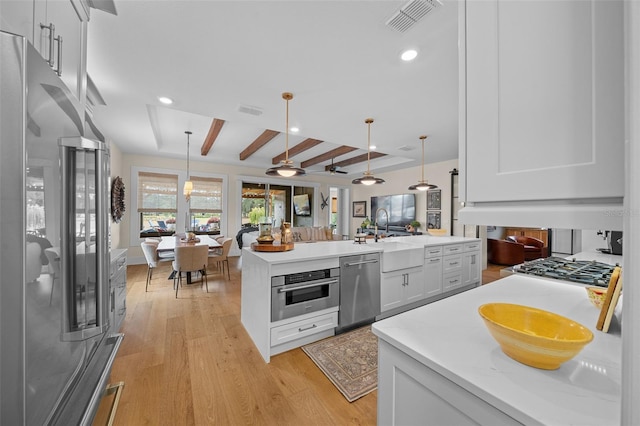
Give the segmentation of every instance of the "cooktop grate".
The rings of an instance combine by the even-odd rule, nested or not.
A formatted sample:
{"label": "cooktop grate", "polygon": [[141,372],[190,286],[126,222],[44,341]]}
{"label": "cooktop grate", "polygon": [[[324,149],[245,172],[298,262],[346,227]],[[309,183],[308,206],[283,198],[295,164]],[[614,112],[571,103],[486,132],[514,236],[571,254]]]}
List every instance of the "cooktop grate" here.
{"label": "cooktop grate", "polygon": [[571,281],[587,285],[591,285],[603,287],[607,287],[612,273],[614,269],[619,264],[613,265],[595,261],[572,260],[556,257],[551,257],[533,260],[514,267],[513,270],[517,273],[529,274],[549,278]]}

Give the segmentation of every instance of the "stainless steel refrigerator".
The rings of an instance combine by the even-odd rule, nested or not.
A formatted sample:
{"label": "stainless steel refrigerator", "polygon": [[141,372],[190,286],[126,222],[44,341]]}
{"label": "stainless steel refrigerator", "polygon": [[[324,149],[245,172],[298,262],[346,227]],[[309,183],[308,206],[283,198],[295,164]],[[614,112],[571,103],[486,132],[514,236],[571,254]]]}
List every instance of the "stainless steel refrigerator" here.
{"label": "stainless steel refrigerator", "polygon": [[0,425],[90,424],[102,396],[122,335],[109,333],[109,257],[108,150],[103,142],[84,138],[85,114],[68,89],[25,38],[0,31],[0,366]]}

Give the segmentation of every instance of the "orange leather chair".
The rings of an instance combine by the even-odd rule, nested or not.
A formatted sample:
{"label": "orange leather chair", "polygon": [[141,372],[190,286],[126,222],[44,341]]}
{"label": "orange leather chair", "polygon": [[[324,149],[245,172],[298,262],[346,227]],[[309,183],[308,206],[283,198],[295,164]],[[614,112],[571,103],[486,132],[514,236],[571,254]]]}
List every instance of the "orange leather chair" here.
{"label": "orange leather chair", "polygon": [[544,258],[548,257],[547,251],[548,253],[547,247],[544,246],[544,242],[536,238],[525,236],[508,236],[507,240],[520,244],[524,246],[524,252],[525,260],[532,260],[540,258]]}
{"label": "orange leather chair", "polygon": [[515,265],[523,263],[525,259],[524,245],[511,241],[505,240],[487,239],[487,261],[493,264],[504,265]]}

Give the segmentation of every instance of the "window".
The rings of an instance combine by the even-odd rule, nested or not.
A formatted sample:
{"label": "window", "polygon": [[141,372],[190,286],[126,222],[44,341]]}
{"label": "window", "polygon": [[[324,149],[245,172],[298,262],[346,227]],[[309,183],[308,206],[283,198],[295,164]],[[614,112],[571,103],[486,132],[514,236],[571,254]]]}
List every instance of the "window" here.
{"label": "window", "polygon": [[177,205],[178,183],[178,176],[173,174],[167,174],[144,172],[138,172],[138,198],[137,202],[139,222],[140,237],[155,235],[171,235],[175,230],[176,217],[178,212]]}
{"label": "window", "polygon": [[215,233],[219,233],[221,218],[223,210],[223,181],[219,178],[214,178],[191,176],[191,180],[193,183],[193,190],[191,196],[190,205],[192,229],[199,232]]}

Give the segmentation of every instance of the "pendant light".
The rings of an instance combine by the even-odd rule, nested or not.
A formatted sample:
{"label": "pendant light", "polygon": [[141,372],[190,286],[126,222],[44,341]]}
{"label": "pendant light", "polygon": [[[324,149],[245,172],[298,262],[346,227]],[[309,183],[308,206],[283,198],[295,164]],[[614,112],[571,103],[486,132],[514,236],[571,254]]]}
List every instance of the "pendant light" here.
{"label": "pendant light", "polygon": [[286,145],[285,154],[285,159],[281,161],[281,165],[270,168],[266,171],[266,175],[273,176],[289,177],[296,176],[301,176],[306,174],[305,170],[301,168],[297,168],[292,165],[292,161],[288,159],[288,147],[289,125],[289,101],[293,98],[293,94],[289,92],[282,93],[282,97],[286,102],[286,122],[285,141]]}
{"label": "pendant light", "polygon": [[367,118],[364,122],[368,125],[368,129],[367,148],[368,149],[367,156],[367,171],[363,175],[363,177],[352,180],[352,184],[361,184],[369,186],[375,184],[382,184],[386,182],[380,178],[375,178],[370,171],[370,132],[371,124],[375,121],[371,118]]}
{"label": "pendant light", "polygon": [[424,146],[425,140],[428,137],[423,135],[419,137],[422,141],[422,177],[418,184],[412,185],[407,188],[410,190],[415,190],[424,191],[437,188],[437,186],[433,184],[429,184],[427,180],[425,180],[424,175],[424,150],[425,150]]}
{"label": "pendant light", "polygon": [[189,202],[193,188],[193,183],[190,179],[189,162],[190,154],[189,150],[190,140],[191,131],[185,131],[185,134],[187,134],[187,170],[186,168],[187,173],[186,180],[184,184],[183,193],[187,202],[188,200]]}

